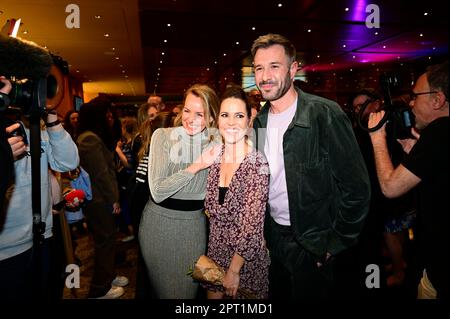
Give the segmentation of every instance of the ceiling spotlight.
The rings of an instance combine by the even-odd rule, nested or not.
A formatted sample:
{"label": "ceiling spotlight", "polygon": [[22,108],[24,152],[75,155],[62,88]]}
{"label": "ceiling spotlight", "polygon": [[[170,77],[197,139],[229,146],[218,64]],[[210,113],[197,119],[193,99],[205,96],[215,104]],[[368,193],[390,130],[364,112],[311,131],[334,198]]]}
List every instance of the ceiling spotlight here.
{"label": "ceiling spotlight", "polygon": [[424,16],[427,16],[428,14],[428,12],[424,12]]}
{"label": "ceiling spotlight", "polygon": [[376,35],[378,35],[378,32],[373,33]]}
{"label": "ceiling spotlight", "polygon": [[349,10],[348,6],[347,8],[346,6],[345,11],[348,12]]}
{"label": "ceiling spotlight", "polygon": [[114,51],[116,50],[115,47],[112,47],[111,50]]}
{"label": "ceiling spotlight", "polygon": [[126,71],[124,70],[122,70],[122,73],[126,73]]}
{"label": "ceiling spotlight", "polygon": [[320,58],[320,55],[317,55],[317,58]]}
{"label": "ceiling spotlight", "polygon": [[224,53],[223,56],[226,56],[226,53]]}
{"label": "ceiling spotlight", "polygon": [[308,29],[307,32],[310,33],[313,31],[310,29]]}
{"label": "ceiling spotlight", "polygon": [[215,61],[214,60],[214,64],[217,64],[219,62]]}
{"label": "ceiling spotlight", "polygon": [[94,15],[94,18],[97,19],[101,19],[101,15]]}
{"label": "ceiling spotlight", "polygon": [[383,45],[383,49],[387,48],[385,47],[387,46]]}
{"label": "ceiling spotlight", "polygon": [[77,70],[76,69],[76,73],[79,73],[81,71]]}
{"label": "ceiling spotlight", "polygon": [[354,59],[357,57],[354,55],[351,57]]}
{"label": "ceiling spotlight", "polygon": [[165,38],[164,43],[167,43],[167,40]]}
{"label": "ceiling spotlight", "polygon": [[237,45],[239,45],[239,42],[237,41],[234,43]]}
{"label": "ceiling spotlight", "polygon": [[419,36],[422,37],[423,37],[423,33],[420,33]]}
{"label": "ceiling spotlight", "polygon": [[278,7],[282,7],[282,3],[280,3],[279,2]]}
{"label": "ceiling spotlight", "polygon": [[346,48],[346,44],[343,44],[342,47],[345,48]]}
{"label": "ceiling spotlight", "polygon": [[121,96],[125,95],[123,94],[125,93],[120,93]]}
{"label": "ceiling spotlight", "polygon": [[163,55],[165,55],[165,52],[160,53]]}
{"label": "ceiling spotlight", "polygon": [[253,32],[255,30],[257,29],[254,27],[252,27]]}
{"label": "ceiling spotlight", "polygon": [[109,33],[105,33],[104,36],[105,37],[110,37],[110,34]]}
{"label": "ceiling spotlight", "polygon": [[171,24],[169,23],[168,22],[167,27],[171,27]]}
{"label": "ceiling spotlight", "polygon": [[160,60],[160,64],[164,63],[162,62],[164,61]]}
{"label": "ceiling spotlight", "polygon": [[119,60],[119,57],[115,57],[116,60]]}
{"label": "ceiling spotlight", "polygon": [[205,70],[209,71],[211,69],[208,68]]}
{"label": "ceiling spotlight", "polygon": [[436,50],[436,47],[431,48],[434,50]]}

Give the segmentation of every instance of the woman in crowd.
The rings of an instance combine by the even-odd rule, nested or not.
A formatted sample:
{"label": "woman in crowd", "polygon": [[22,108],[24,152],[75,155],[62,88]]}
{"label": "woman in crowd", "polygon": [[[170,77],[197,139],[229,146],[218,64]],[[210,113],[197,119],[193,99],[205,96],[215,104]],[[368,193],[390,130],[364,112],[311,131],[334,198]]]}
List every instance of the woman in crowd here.
{"label": "woman in crowd", "polygon": [[209,87],[205,85],[194,85],[186,91],[182,113],[182,126],[171,128],[159,129],[154,132],[150,143],[148,178],[151,197],[144,210],[139,231],[139,240],[151,282],[157,298],[195,298],[199,286],[186,275],[189,268],[206,249],[206,220],[203,211],[208,168],[218,153],[219,148],[211,146],[215,136],[215,119],[218,111],[219,101],[215,92]]}
{"label": "woman in crowd", "polygon": [[120,214],[119,193],[113,157],[113,150],[116,142],[113,137],[114,121],[110,108],[110,102],[104,99],[98,98],[82,106],[80,112],[80,120],[79,135],[77,141],[81,166],[89,173],[93,195],[92,201],[88,202],[84,211],[88,225],[93,234],[95,247],[94,256],[95,260],[94,273],[89,292],[89,298],[99,298],[112,299],[120,297],[124,292],[122,286],[128,285],[128,278],[121,276],[115,276],[114,266],[115,248],[116,239],[114,214]]}
{"label": "woman in crowd", "polygon": [[[225,296],[234,297],[245,297],[268,298],[268,273],[270,261],[263,237],[264,218],[269,184],[268,165],[263,155],[253,148],[247,137],[249,123],[251,116],[251,107],[248,102],[245,92],[239,87],[230,87],[225,92],[222,99],[218,120],[218,127],[224,143],[218,159],[210,168],[207,184],[205,207],[210,216],[210,230],[207,255],[227,271],[223,281],[223,286],[205,285],[208,290],[207,297],[211,299],[219,299]],[[241,291],[248,291],[242,296]]]}

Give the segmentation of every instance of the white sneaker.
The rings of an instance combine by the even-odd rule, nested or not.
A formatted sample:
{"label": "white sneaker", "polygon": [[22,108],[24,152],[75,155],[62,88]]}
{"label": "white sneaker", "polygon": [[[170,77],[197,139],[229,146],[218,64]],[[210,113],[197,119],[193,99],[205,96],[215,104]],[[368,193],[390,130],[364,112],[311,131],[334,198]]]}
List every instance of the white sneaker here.
{"label": "white sneaker", "polygon": [[112,281],[111,285],[117,287],[123,287],[129,284],[129,281],[127,277],[123,276],[116,276],[116,278]]}
{"label": "white sneaker", "polygon": [[120,241],[124,243],[129,242],[135,239],[135,236],[134,235],[130,235],[125,237]]}
{"label": "white sneaker", "polygon": [[116,299],[122,296],[124,293],[125,292],[123,288],[121,287],[116,286],[112,286],[110,290],[103,296],[102,296],[95,299]]}

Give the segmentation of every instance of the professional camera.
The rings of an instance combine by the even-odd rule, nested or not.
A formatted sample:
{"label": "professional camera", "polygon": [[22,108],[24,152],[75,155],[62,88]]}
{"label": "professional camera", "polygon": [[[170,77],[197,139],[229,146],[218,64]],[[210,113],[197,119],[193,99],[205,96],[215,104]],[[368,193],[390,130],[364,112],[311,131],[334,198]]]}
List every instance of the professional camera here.
{"label": "professional camera", "polygon": [[[386,122],[386,131],[389,136],[395,139],[399,139],[414,138],[411,133],[411,128],[413,128],[415,124],[414,116],[408,104],[409,101],[403,99],[398,95],[401,84],[400,79],[396,74],[383,73],[379,80],[383,94],[384,102],[382,108],[385,112],[385,114],[377,126],[370,129],[362,125],[361,117],[369,103],[373,102],[373,100],[369,99],[361,106],[361,110],[358,114],[358,123],[361,128],[370,132],[378,131]],[[391,94],[397,94],[397,97],[393,99]]]}
{"label": "professional camera", "polygon": [[[9,94],[0,94],[0,111],[4,111],[8,109],[15,111],[19,111],[26,116],[44,116],[47,109],[52,109],[58,106],[63,96],[64,87],[62,74],[68,74],[68,64],[61,57],[52,55],[46,50],[40,47],[33,42],[21,39],[7,37],[0,34],[0,76],[4,76],[9,79],[12,85],[12,89]],[[0,88],[4,85],[0,82]]]}

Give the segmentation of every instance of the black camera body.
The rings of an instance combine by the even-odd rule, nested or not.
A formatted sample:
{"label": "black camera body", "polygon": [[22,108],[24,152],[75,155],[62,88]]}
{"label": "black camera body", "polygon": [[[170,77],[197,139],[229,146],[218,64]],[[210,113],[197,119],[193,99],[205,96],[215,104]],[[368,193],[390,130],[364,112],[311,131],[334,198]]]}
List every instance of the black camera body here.
{"label": "black camera body", "polygon": [[3,98],[0,99],[0,111],[4,111],[8,109],[15,111],[21,111],[24,116],[30,116],[34,114],[38,116],[45,114],[46,110],[46,101],[49,89],[47,85],[47,80],[43,78],[36,80],[16,80],[14,78],[10,79],[12,88],[8,95],[2,94]]}
{"label": "black camera body", "polygon": [[396,74],[384,73],[380,76],[380,84],[383,92],[384,100],[385,120],[384,117],[380,124],[386,122],[386,132],[395,139],[399,139],[414,138],[411,133],[411,128],[413,128],[415,124],[415,118],[407,102],[399,99],[395,100],[392,99],[392,93],[397,93],[401,86],[400,78]]}
{"label": "black camera body", "polygon": [[364,127],[362,124],[362,115],[365,109],[373,100],[369,99],[363,105],[358,115],[358,123],[361,128],[369,132],[373,132],[376,131],[386,124],[386,131],[388,136],[394,139],[401,139],[414,138],[410,131],[415,125],[415,118],[407,102],[398,98],[394,99],[392,97],[392,92],[397,94],[401,86],[400,78],[396,74],[383,73],[380,77],[380,83],[383,94],[384,101],[382,108],[385,112],[385,114],[377,126],[370,128]]}

